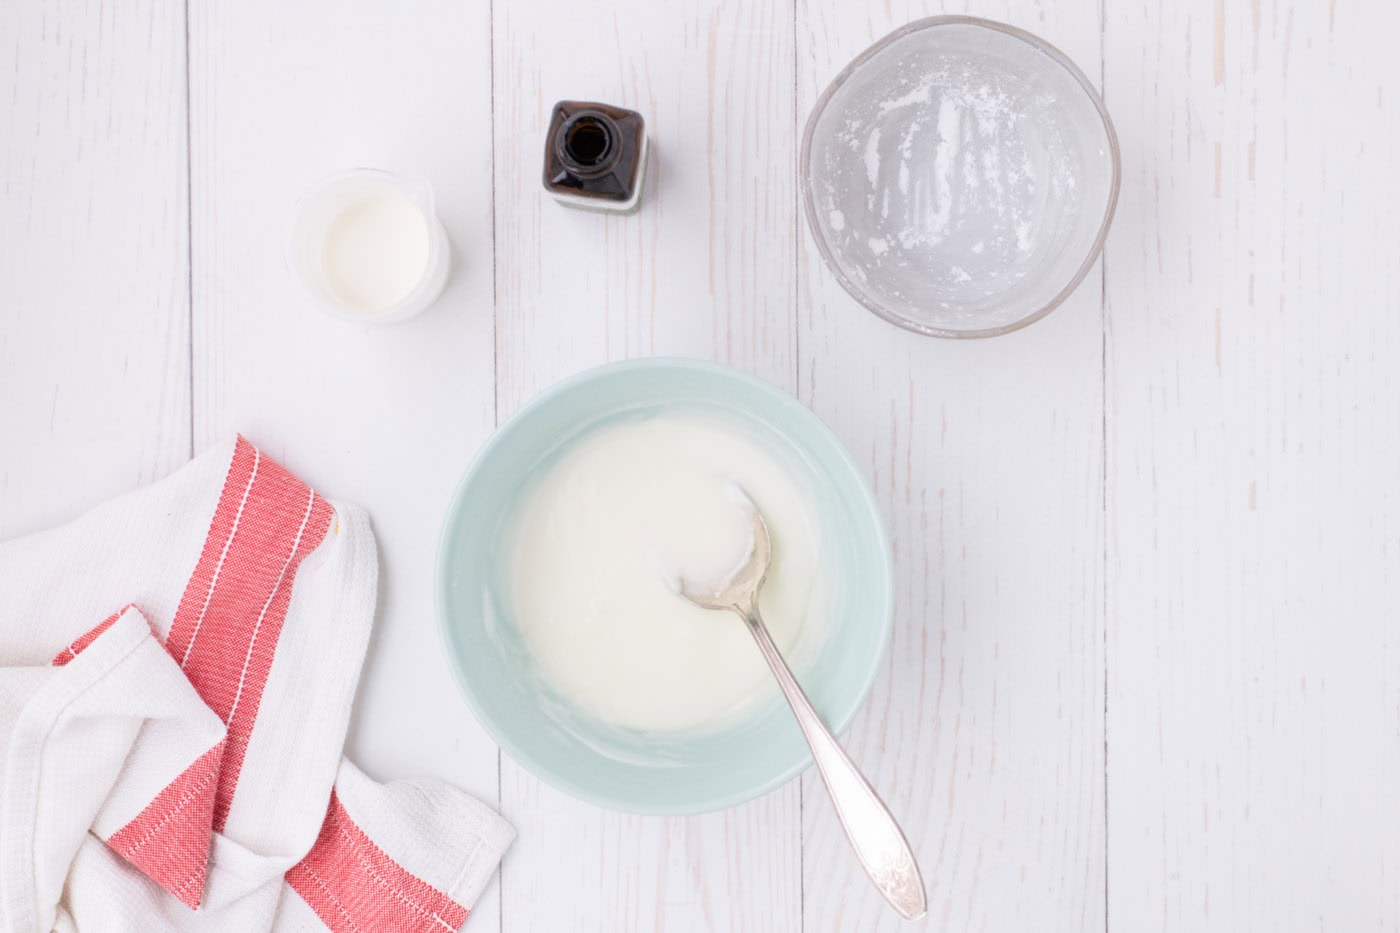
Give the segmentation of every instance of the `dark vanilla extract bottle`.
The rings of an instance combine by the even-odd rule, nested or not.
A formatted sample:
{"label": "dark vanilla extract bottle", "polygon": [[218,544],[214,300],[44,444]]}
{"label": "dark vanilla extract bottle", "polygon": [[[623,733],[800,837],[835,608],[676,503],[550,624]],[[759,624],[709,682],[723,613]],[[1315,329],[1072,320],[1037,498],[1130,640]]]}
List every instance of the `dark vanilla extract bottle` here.
{"label": "dark vanilla extract bottle", "polygon": [[600,103],[561,101],[555,105],[547,134],[543,177],[545,187],[559,202],[568,206],[603,212],[630,213],[637,209],[645,177],[648,149],[644,120],[638,112]]}

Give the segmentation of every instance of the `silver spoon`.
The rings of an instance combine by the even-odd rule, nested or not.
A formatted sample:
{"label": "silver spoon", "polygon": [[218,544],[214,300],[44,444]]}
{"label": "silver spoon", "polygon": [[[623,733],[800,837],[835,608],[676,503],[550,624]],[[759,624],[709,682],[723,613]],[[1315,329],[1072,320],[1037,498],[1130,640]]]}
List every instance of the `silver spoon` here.
{"label": "silver spoon", "polygon": [[708,592],[684,580],[677,581],[679,595],[700,608],[731,611],[743,618],[769,665],[799,724],[847,838],[866,872],[887,901],[905,920],[918,920],[926,915],[926,898],[922,878],[907,839],[889,811],[816,712],[775,645],[761,617],[758,606],[758,592],[768,573],[772,547],[766,523],[752,503],[747,503],[753,519],[753,538],[748,560],[718,592]]}

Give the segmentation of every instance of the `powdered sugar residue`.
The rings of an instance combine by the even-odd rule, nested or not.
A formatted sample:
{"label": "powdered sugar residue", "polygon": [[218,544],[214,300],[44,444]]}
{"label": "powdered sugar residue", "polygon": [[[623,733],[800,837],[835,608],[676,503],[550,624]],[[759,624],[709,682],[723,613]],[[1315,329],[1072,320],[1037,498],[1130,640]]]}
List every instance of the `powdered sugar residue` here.
{"label": "powdered sugar residue", "polygon": [[877,183],[880,164],[879,146],[880,132],[878,127],[872,130],[866,142],[864,157],[867,181],[873,186]]}
{"label": "powdered sugar residue", "polygon": [[1096,110],[1070,74],[1043,67],[1043,56],[1028,52],[1022,40],[977,27],[951,26],[929,30],[928,40],[911,36],[861,65],[866,74],[851,79],[831,100],[811,152],[814,203],[832,250],[843,257],[841,271],[881,294],[881,301],[926,318],[979,315],[1007,305],[1007,295],[1048,288],[1051,267],[1072,260],[1064,246],[1066,236],[1080,236],[1080,207],[1095,212],[1105,192],[1105,152],[1086,148],[1083,139],[1104,132]]}

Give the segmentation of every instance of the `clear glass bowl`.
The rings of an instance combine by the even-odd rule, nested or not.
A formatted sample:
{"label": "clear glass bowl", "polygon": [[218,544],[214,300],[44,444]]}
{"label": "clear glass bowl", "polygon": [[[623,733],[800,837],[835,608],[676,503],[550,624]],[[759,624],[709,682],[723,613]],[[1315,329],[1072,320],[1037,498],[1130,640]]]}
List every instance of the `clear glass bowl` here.
{"label": "clear glass bowl", "polygon": [[1003,24],[964,16],[938,16],[910,23],[867,49],[839,74],[818,101],[805,127],[800,166],[806,216],[823,258],[845,289],[868,309],[903,328],[941,337],[984,337],[1006,333],[1038,320],[1062,302],[1084,277],[1101,250],[1117,199],[1120,169],[1116,135],[1102,101],[1081,71],[1065,55],[1029,33]]}

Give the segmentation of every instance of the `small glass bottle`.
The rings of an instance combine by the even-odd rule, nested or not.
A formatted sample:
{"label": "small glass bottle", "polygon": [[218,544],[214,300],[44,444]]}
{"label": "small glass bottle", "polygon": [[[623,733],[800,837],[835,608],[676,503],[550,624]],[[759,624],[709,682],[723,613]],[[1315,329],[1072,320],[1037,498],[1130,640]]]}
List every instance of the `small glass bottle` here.
{"label": "small glass bottle", "polygon": [[637,112],[601,103],[562,101],[555,105],[546,139],[543,180],[545,187],[560,204],[596,211],[630,213],[637,209],[647,167],[648,145],[643,117]]}

